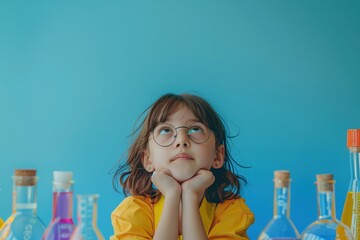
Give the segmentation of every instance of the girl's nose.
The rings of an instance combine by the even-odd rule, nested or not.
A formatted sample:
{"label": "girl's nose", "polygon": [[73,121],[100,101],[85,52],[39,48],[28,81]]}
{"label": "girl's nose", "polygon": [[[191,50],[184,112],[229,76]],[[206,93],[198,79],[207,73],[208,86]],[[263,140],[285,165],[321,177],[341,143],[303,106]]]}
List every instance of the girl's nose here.
{"label": "girl's nose", "polygon": [[181,146],[185,147],[189,147],[190,145],[190,140],[187,134],[187,133],[186,129],[182,130],[178,129],[177,132],[177,136],[174,143],[175,147],[181,147]]}

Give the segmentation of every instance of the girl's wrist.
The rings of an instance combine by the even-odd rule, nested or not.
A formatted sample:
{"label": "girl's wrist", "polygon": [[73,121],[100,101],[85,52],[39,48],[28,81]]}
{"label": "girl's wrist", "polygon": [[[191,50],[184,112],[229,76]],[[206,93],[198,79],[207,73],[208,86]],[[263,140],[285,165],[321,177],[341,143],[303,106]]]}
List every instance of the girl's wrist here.
{"label": "girl's wrist", "polygon": [[203,194],[194,192],[192,191],[183,191],[181,195],[181,198],[183,202],[193,202],[197,204],[200,203],[203,197]]}
{"label": "girl's wrist", "polygon": [[179,199],[180,199],[181,195],[181,190],[180,188],[178,189],[176,188],[172,190],[165,194],[163,194],[165,198],[166,200],[166,198],[174,200]]}

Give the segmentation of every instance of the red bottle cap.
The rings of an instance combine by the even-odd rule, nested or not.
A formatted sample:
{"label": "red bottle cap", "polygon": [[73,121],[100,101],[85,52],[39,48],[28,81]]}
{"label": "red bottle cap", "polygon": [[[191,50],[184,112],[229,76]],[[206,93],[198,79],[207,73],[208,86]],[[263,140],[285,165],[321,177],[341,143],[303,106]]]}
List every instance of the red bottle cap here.
{"label": "red bottle cap", "polygon": [[347,147],[360,147],[360,129],[349,129],[347,132]]}

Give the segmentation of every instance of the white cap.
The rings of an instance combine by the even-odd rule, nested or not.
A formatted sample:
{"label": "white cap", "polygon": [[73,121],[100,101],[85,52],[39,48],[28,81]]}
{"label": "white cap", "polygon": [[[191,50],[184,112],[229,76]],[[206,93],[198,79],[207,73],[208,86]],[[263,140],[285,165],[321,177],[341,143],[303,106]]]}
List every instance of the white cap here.
{"label": "white cap", "polygon": [[69,188],[73,183],[72,179],[73,175],[73,173],[72,172],[60,171],[54,171],[53,174],[54,181],[53,184],[57,187],[65,188]]}

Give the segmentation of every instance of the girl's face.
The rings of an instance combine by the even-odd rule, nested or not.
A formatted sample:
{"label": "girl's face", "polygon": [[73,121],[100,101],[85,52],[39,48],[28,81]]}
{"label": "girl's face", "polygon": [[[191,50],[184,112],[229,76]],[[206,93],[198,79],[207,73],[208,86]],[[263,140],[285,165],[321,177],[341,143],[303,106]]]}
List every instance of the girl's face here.
{"label": "girl's face", "polygon": [[186,128],[177,128],[180,127],[189,127],[199,122],[191,111],[187,107],[182,107],[168,117],[165,123],[173,125],[177,130],[177,137],[173,143],[166,147],[158,145],[154,140],[153,135],[155,133],[151,133],[148,140],[148,147],[143,156],[142,163],[145,169],[149,172],[159,169],[165,169],[169,170],[175,179],[179,182],[183,182],[191,178],[201,169],[210,170],[211,167],[215,168],[219,168],[223,165],[224,155],[224,146],[222,145],[216,147],[214,134],[210,130],[210,136],[208,140],[202,143],[195,143],[188,137]]}

